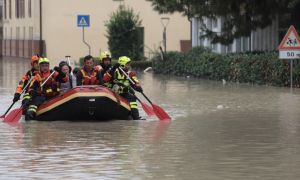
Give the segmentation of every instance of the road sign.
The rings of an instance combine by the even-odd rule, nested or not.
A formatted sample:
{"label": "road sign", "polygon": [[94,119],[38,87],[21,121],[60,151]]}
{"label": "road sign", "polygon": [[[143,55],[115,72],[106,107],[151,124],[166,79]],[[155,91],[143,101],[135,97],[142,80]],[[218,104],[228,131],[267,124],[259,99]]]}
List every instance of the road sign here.
{"label": "road sign", "polygon": [[298,59],[300,56],[300,38],[296,30],[292,24],[288,30],[286,34],[282,40],[279,46],[279,58],[282,59]]}
{"label": "road sign", "polygon": [[290,26],[290,27],[287,32],[280,44],[278,49],[281,50],[300,50],[300,38],[295,28],[293,27],[295,26]]}
{"label": "road sign", "polygon": [[280,44],[278,50],[279,48],[279,58],[282,59],[289,59],[290,61],[290,85],[292,91],[293,85],[293,59],[299,59],[300,57],[300,38],[296,30],[293,25],[291,25],[283,39]]}
{"label": "road sign", "polygon": [[77,15],[77,26],[80,27],[89,27],[90,25],[90,20],[89,15]]}
{"label": "road sign", "polygon": [[282,59],[300,59],[300,50],[280,50],[279,53],[279,58]]}

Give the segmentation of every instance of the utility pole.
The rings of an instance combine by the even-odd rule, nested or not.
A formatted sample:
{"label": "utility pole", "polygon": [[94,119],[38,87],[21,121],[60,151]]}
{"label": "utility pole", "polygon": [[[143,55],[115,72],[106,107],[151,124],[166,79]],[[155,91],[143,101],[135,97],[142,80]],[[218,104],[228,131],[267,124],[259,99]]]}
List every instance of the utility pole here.
{"label": "utility pole", "polygon": [[166,54],[167,48],[167,37],[166,28],[169,22],[170,18],[168,17],[162,17],[161,19],[161,23],[163,26],[163,41],[164,51]]}

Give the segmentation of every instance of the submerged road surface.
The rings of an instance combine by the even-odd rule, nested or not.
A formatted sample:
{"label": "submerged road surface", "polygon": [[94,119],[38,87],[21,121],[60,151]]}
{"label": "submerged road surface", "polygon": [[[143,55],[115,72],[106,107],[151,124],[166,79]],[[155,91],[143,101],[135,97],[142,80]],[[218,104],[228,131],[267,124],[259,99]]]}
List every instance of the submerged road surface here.
{"label": "submerged road surface", "polygon": [[[15,126],[0,122],[0,179],[177,179],[232,180],[249,179],[266,180],[299,179],[300,175],[298,168],[300,164],[300,93],[297,88],[292,94],[288,88],[257,86],[203,80],[141,73],[139,76],[146,95],[170,114],[174,119],[170,122],[161,122],[154,118],[142,121],[78,122],[41,122],[31,121]],[[0,114],[3,114],[12,102],[13,93],[20,77],[29,67],[27,62],[17,59],[7,58],[0,60]],[[146,116],[141,108],[141,115]],[[139,96],[143,101],[147,102],[143,97]]]}

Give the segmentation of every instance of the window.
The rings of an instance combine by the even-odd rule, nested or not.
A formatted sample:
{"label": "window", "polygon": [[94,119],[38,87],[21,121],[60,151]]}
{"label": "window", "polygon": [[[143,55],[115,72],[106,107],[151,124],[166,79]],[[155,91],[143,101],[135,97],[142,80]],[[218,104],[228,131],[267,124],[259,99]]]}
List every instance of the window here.
{"label": "window", "polygon": [[218,28],[218,20],[217,19],[213,19],[212,22],[212,28]]}
{"label": "window", "polygon": [[227,53],[231,53],[232,51],[232,44],[228,44],[230,45],[227,45]]}
{"label": "window", "polygon": [[7,19],[7,9],[6,0],[4,0],[4,19]]}
{"label": "window", "polygon": [[23,27],[23,40],[27,39],[26,38],[26,29],[27,28]]}
{"label": "window", "polygon": [[16,39],[19,40],[20,38],[20,27],[16,27]]}
{"label": "window", "polygon": [[236,39],[236,51],[237,53],[241,52],[241,38],[237,38],[239,39]]}
{"label": "window", "polygon": [[20,16],[21,18],[25,18],[25,0],[19,0],[20,2]]}
{"label": "window", "polygon": [[16,0],[15,3],[15,8],[16,18],[24,18],[25,16],[25,4],[24,0]]}
{"label": "window", "polygon": [[3,18],[3,8],[2,7],[4,6],[0,6],[0,20],[4,19]]}
{"label": "window", "polygon": [[31,17],[31,12],[32,14],[31,9],[31,0],[28,0],[28,16]]}
{"label": "window", "polygon": [[240,50],[244,51],[242,52],[249,51],[249,38],[245,37],[243,37],[241,38],[242,42],[242,49]]}
{"label": "window", "polygon": [[7,28],[5,26],[4,31],[4,39],[7,39]]}
{"label": "window", "polygon": [[208,18],[207,17],[207,21],[206,25],[207,29],[212,30],[212,19]]}
{"label": "window", "polygon": [[212,51],[214,52],[218,52],[218,44],[214,43],[215,44],[211,44]]}
{"label": "window", "polygon": [[10,31],[10,39],[12,39],[13,35],[13,30],[11,26]]}
{"label": "window", "polygon": [[33,40],[33,27],[29,27],[29,40]]}
{"label": "window", "polygon": [[9,0],[9,16],[10,20],[12,17],[12,13],[11,0]]}
{"label": "window", "polygon": [[20,9],[19,2],[21,1],[17,0],[15,2],[15,8],[16,18],[19,18],[20,13],[19,15]]}

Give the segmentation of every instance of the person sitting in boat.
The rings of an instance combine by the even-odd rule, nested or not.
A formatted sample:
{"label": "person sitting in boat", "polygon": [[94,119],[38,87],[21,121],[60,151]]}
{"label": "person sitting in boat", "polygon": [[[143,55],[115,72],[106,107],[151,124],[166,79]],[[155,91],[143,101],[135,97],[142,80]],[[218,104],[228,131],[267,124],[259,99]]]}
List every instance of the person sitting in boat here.
{"label": "person sitting in boat", "polygon": [[94,65],[94,60],[92,56],[90,55],[84,57],[84,67],[78,72],[76,76],[77,86],[86,85],[102,85],[103,83],[102,76],[99,67],[95,66]]}
{"label": "person sitting in boat", "polygon": [[60,67],[62,72],[66,74],[67,77],[68,75],[69,81],[64,83],[59,83],[59,87],[61,91],[66,90],[73,89],[71,88],[76,87],[76,81],[75,77],[73,73],[71,73],[72,71],[71,65],[70,67],[66,61],[62,61],[59,63],[59,67]]}
{"label": "person sitting in boat", "polygon": [[[29,84],[34,76],[38,73],[39,67],[38,63],[39,57],[38,55],[35,55],[31,57],[31,69],[24,75],[22,77],[16,89],[16,91],[14,95],[13,102],[17,102],[19,100],[22,93],[24,91],[25,95],[24,93],[22,103],[23,110],[23,114],[25,113],[28,107],[28,102],[30,98],[28,91],[28,88]],[[25,88],[27,89],[24,89]]]}
{"label": "person sitting in boat", "polygon": [[[143,92],[143,89],[142,89],[135,73],[131,71],[130,72],[131,67],[130,62],[131,64],[131,60],[128,56],[123,56],[118,59],[118,63],[116,63],[106,74],[105,72],[104,79],[103,77],[104,82],[111,82],[113,85],[112,89],[123,97],[128,100],[131,108],[131,114],[133,119],[136,120],[140,119],[137,103],[137,99],[133,93],[132,88],[137,91],[139,92]],[[118,68],[122,68],[123,71],[128,74],[135,84],[130,83],[130,82],[126,77]]]}
{"label": "person sitting in boat", "polygon": [[[100,65],[101,72],[102,78],[106,72],[112,68],[111,61],[111,54],[107,51],[103,51],[105,52],[101,52],[100,55],[100,62],[101,60]],[[109,88],[112,88],[112,84],[108,82],[104,83],[103,85]]]}
{"label": "person sitting in boat", "polygon": [[111,54],[107,51],[103,51],[105,52],[101,52],[100,55],[100,60],[101,72],[103,76],[112,66],[111,65]]}
{"label": "person sitting in boat", "polygon": [[48,100],[54,97],[59,94],[58,82],[63,83],[68,81],[68,75],[67,77],[65,73],[63,73],[59,67],[54,67],[54,71],[49,69],[49,63],[50,61],[46,58],[40,58],[39,61],[39,71],[34,77],[29,87],[30,103],[29,107],[26,113],[25,118],[26,120],[30,120],[35,118],[37,109],[39,105]]}

